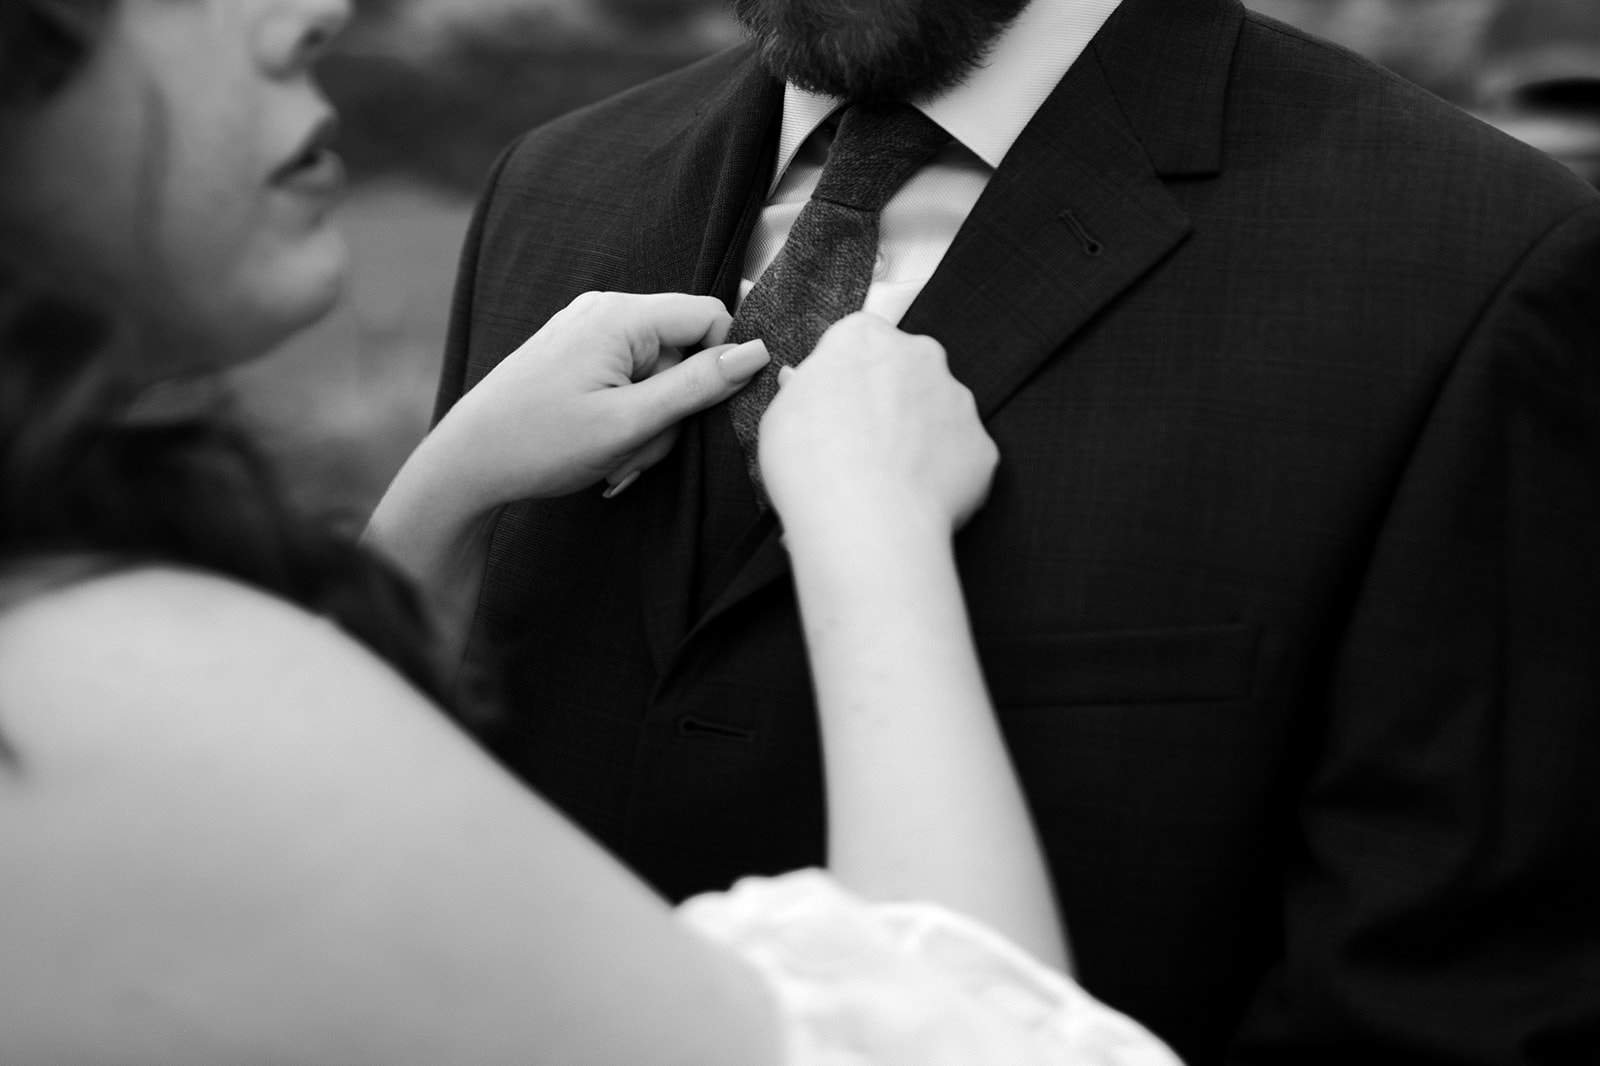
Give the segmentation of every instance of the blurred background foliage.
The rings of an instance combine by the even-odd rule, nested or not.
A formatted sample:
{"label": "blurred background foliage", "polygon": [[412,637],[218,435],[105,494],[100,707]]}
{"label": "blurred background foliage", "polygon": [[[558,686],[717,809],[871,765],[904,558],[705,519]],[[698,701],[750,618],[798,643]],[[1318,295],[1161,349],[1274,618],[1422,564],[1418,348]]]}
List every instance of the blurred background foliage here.
{"label": "blurred background foliage", "polygon": [[[357,0],[357,18],[321,71],[325,87],[345,118],[342,145],[354,183],[341,213],[356,264],[349,297],[340,311],[275,357],[238,374],[240,402],[278,452],[290,481],[307,504],[357,525],[427,425],[445,329],[459,244],[484,175],[502,148],[524,129],[736,43],[740,36],[722,0]],[[1246,0],[1249,6],[1355,49],[1555,155],[1593,180],[1600,181],[1600,0]]]}
{"label": "blurred background foliage", "polygon": [[323,83],[346,117],[345,155],[358,175],[405,174],[472,195],[494,155],[519,133],[546,120],[686,64],[738,41],[738,31],[716,0],[367,0],[351,30],[322,68]]}

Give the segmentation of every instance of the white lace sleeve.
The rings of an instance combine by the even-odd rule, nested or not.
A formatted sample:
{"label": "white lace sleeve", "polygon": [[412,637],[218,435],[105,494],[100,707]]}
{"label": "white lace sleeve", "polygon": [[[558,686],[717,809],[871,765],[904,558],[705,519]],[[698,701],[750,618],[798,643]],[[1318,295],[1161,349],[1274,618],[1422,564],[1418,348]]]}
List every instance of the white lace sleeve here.
{"label": "white lace sleeve", "polygon": [[729,892],[699,896],[684,903],[679,912],[689,926],[744,956],[769,982],[784,1022],[789,1066],[1181,1066],[1165,1045],[1133,1021],[1103,1005],[1067,977],[1042,965],[992,930],[941,907],[918,904],[877,905],[855,898],[821,871],[801,871],[773,879],[748,879]]}

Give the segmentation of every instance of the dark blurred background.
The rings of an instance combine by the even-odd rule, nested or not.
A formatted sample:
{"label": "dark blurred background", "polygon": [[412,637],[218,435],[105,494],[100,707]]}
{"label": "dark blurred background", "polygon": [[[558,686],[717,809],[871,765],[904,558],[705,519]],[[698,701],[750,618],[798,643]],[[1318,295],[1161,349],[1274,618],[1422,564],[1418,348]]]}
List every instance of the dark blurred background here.
{"label": "dark blurred background", "polygon": [[[237,374],[241,401],[281,458],[292,485],[307,504],[358,524],[427,425],[460,242],[479,184],[500,150],[521,130],[738,41],[724,0],[357,0],[357,19],[323,69],[323,81],[346,121],[342,148],[352,170],[353,188],[340,214],[356,260],[351,290],[341,311],[275,356]],[[1561,160],[1600,184],[1600,0],[1245,0],[1258,10],[1354,48]]]}

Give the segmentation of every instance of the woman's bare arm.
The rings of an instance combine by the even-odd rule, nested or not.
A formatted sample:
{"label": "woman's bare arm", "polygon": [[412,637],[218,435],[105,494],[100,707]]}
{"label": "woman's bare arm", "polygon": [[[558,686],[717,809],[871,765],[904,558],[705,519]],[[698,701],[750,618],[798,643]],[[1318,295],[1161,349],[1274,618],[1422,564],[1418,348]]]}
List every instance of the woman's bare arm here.
{"label": "woman's bare arm", "polygon": [[331,626],[289,605],[217,578],[150,569],[94,581],[0,615],[0,726],[19,761],[0,773],[0,946],[0,1061],[98,1063],[246,1062],[469,1063],[773,1063],[774,1022],[760,986],[740,964],[683,931],[663,902],[545,804],[508,778],[393,672]]}
{"label": "woman's bare arm", "polygon": [[588,293],[574,301],[463,397],[409,458],[372,515],[364,540],[418,582],[435,609],[449,662],[458,660],[464,648],[497,513],[505,504],[530,497],[558,496],[607,483],[616,486],[647,469],[670,452],[681,419],[732,396],[768,361],[760,341],[734,348],[721,345],[731,320],[724,306],[714,298],[674,294]]}
{"label": "woman's bare arm", "polygon": [[952,551],[951,534],[982,504],[997,460],[994,446],[979,423],[970,394],[949,377],[942,348],[926,338],[911,338],[864,314],[840,323],[784,386],[762,426],[762,456],[768,486],[781,515],[796,579],[821,719],[829,812],[829,866],[843,883],[872,899],[935,901],[986,922],[1047,962],[1065,969],[1069,962],[1048,874],[977,660]]}

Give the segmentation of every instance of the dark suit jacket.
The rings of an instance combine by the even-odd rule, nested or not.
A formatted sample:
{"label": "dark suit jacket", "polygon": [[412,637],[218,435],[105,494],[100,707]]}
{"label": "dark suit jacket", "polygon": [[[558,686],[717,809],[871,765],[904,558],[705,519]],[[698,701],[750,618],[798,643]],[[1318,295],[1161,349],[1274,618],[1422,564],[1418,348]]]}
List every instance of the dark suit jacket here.
{"label": "dark suit jacket", "polygon": [[[943,341],[1004,456],[990,503],[957,543],[991,691],[1047,848],[1086,986],[1165,1036],[1191,1063],[1600,1063],[1600,883],[1585,861],[1600,845],[1600,198],[1556,167],[1371,64],[1222,0],[1127,0],[1018,141],[904,325]],[[510,656],[514,719],[498,750],[506,762],[672,897],[823,859],[817,729],[784,553],[757,515],[723,411],[693,422],[674,456],[616,502],[591,494],[511,507],[499,523],[479,628]],[[468,238],[441,400],[446,406],[580,291],[732,292],[771,168],[782,92],[740,48],[532,132],[503,157]]]}

